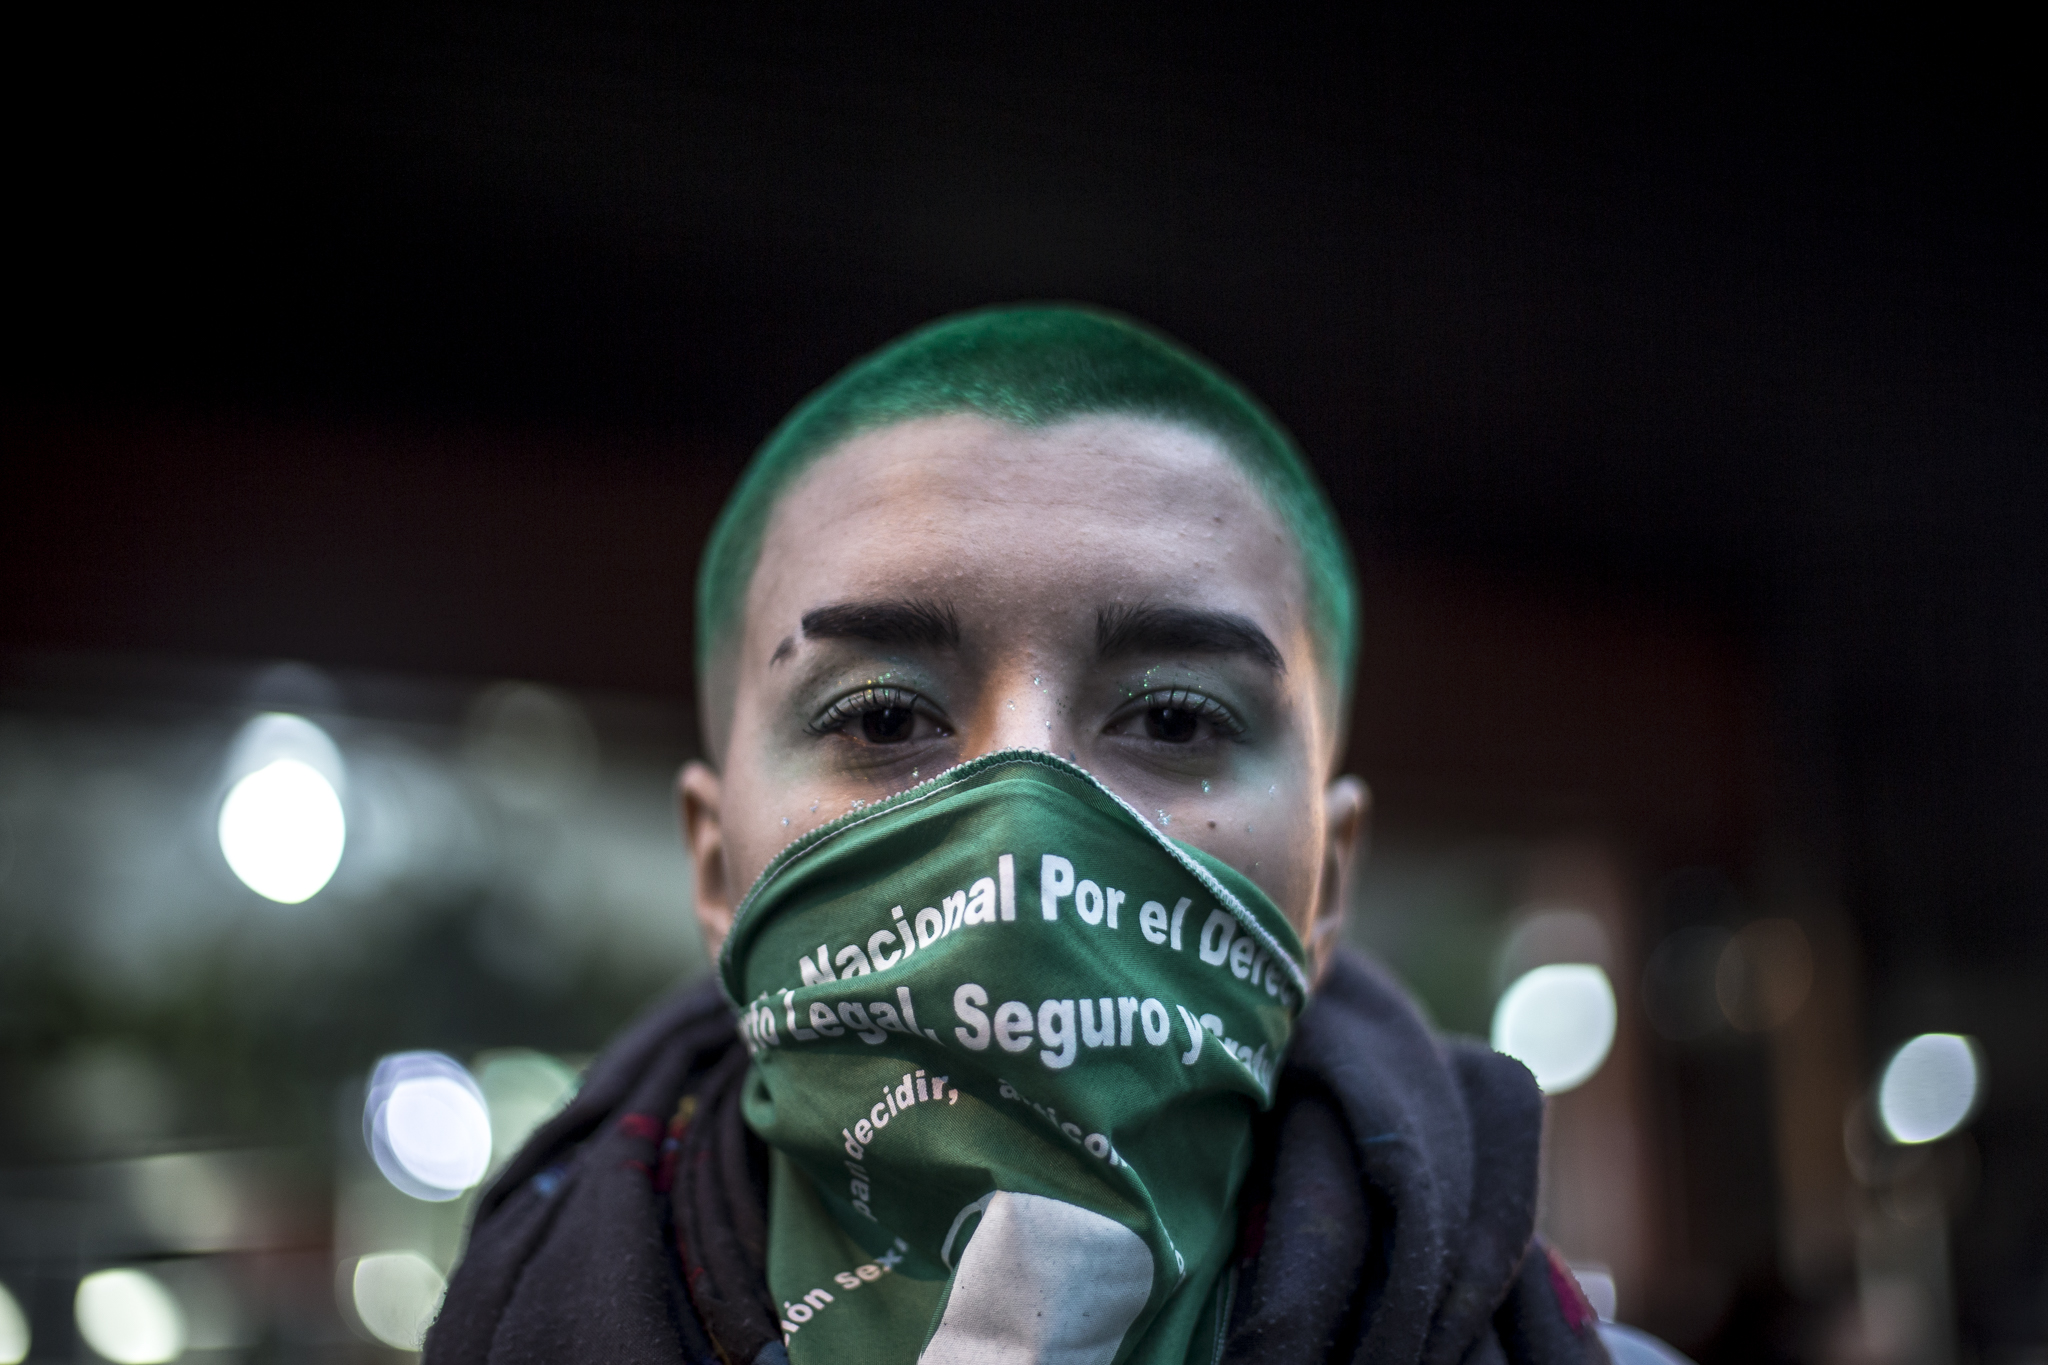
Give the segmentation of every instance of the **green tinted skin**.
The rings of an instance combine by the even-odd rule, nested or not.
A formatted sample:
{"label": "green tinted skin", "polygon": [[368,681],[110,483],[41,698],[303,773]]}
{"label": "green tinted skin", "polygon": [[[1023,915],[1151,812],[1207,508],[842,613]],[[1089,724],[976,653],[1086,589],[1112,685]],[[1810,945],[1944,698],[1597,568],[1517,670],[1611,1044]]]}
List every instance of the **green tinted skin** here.
{"label": "green tinted skin", "polygon": [[[778,851],[805,831],[980,754],[1019,745],[1070,757],[1171,834],[1242,871],[1289,916],[1319,968],[1333,943],[1368,799],[1357,778],[1331,778],[1341,724],[1304,617],[1302,571],[1289,533],[1209,436],[1180,426],[1132,417],[1087,417],[1033,430],[966,414],[912,420],[857,436],[809,469],[776,506],[747,595],[742,626],[721,675],[706,680],[719,769],[693,762],[681,776],[685,833],[694,855],[697,913],[713,954],[724,939],[735,904]],[[1209,613],[1252,626],[1278,659],[1224,640],[1133,638],[1105,652],[1101,621],[1144,609]],[[915,605],[954,629],[818,627],[815,612],[861,604]]]}

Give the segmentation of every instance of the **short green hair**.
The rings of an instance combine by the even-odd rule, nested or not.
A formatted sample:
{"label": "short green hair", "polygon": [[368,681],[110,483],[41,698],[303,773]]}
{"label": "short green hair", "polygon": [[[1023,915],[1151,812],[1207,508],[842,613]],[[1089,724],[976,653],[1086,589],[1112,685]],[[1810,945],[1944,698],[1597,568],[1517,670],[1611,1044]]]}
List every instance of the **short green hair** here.
{"label": "short green hair", "polygon": [[1321,664],[1335,684],[1341,712],[1347,709],[1357,649],[1358,591],[1354,565],[1333,508],[1290,437],[1254,397],[1207,362],[1159,332],[1105,310],[1069,305],[1032,305],[983,309],[932,322],[853,364],[795,408],[757,451],[712,530],[699,570],[696,593],[696,659],[700,689],[708,685],[714,662],[735,634],[772,511],[784,492],[815,461],[859,433],[922,417],[968,412],[1031,429],[1089,415],[1126,415],[1182,423],[1217,439],[1296,538],[1306,579],[1309,618]]}

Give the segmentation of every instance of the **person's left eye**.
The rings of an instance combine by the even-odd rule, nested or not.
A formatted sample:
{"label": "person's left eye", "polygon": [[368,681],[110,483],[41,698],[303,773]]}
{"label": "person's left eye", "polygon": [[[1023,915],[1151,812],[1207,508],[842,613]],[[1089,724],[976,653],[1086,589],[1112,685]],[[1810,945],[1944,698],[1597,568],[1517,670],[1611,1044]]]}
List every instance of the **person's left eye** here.
{"label": "person's left eye", "polygon": [[814,735],[840,734],[869,745],[896,745],[951,733],[930,703],[914,692],[891,686],[870,686],[840,698],[806,728]]}
{"label": "person's left eye", "polygon": [[1243,735],[1245,727],[1233,711],[1210,696],[1188,689],[1174,688],[1146,694],[1121,710],[1106,729],[1108,733],[1144,738],[1160,744],[1179,746],[1192,745],[1205,736],[1231,740]]}

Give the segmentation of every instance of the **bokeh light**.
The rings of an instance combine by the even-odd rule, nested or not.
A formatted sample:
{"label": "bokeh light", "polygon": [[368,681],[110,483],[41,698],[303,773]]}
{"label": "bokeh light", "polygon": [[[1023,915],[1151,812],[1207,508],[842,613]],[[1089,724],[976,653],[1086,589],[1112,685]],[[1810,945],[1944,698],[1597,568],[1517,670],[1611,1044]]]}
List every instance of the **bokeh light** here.
{"label": "bokeh light", "polygon": [[1582,962],[1539,966],[1521,976],[1501,995],[1492,1020],[1491,1039],[1493,1048],[1526,1064],[1546,1094],[1561,1094],[1583,1083],[1599,1070],[1614,1041],[1617,1017],[1615,995],[1606,973],[1599,966]]}
{"label": "bokeh light", "polygon": [[329,779],[306,761],[282,757],[241,778],[231,790],[222,807],[219,822],[219,842],[229,866],[246,885],[267,899],[288,904],[303,902],[321,890],[335,874],[346,841],[346,823],[338,793]]}
{"label": "bokeh light", "polygon": [[1878,1116],[1889,1137],[1903,1145],[1932,1142],[1955,1131],[1969,1118],[1981,1094],[1981,1071],[1974,1041],[1961,1035],[1939,1033],[1918,1035],[1900,1047],[1885,1068],[1878,1091]]}
{"label": "bokeh light", "polygon": [[1715,971],[1715,998],[1728,1022],[1743,1032],[1761,1032],[1779,1027],[1790,1021],[1804,1004],[1813,984],[1814,964],[1811,946],[1803,929],[1793,919],[1767,918],[1750,922],[1730,938],[1717,961]]}
{"label": "bokeh light", "polygon": [[25,1315],[16,1299],[4,1283],[0,1283],[0,1365],[17,1365],[26,1358],[31,1344],[30,1328]]}
{"label": "bokeh light", "polygon": [[536,1128],[558,1111],[577,1087],[575,1072],[551,1055],[525,1049],[506,1049],[489,1053],[478,1059],[477,1082],[487,1102],[491,1129],[493,1166],[501,1165],[517,1151]]}
{"label": "bokeh light", "polygon": [[437,1202],[453,1199],[482,1179],[489,1167],[493,1143],[491,1117],[481,1089],[465,1068],[448,1056],[434,1052],[408,1052],[382,1058],[374,1072],[365,1107],[366,1139],[379,1169],[394,1186],[419,1199]]}
{"label": "bokeh light", "polygon": [[432,1263],[411,1250],[368,1254],[357,1261],[351,1280],[353,1307],[364,1327],[380,1342],[401,1350],[418,1351],[438,1311],[446,1288],[444,1277]]}
{"label": "bokeh light", "polygon": [[452,1190],[465,1189],[480,1179],[488,1163],[491,1141],[488,1111],[473,1092],[450,1078],[432,1077],[405,1081],[395,1088],[384,1109],[385,1128],[395,1155],[409,1171],[424,1182]]}
{"label": "bokeh light", "polygon": [[1704,1038],[1728,1027],[1728,1018],[1720,1000],[1721,965],[1731,951],[1732,935],[1719,926],[1697,925],[1677,930],[1659,943],[1646,962],[1643,977],[1643,1005],[1654,1028],[1665,1038],[1682,1043]]}
{"label": "bokeh light", "polygon": [[88,1345],[100,1355],[120,1365],[155,1365],[176,1359],[185,1350],[187,1330],[184,1314],[176,1299],[158,1279],[141,1269],[124,1268],[99,1271],[83,1278],[76,1292],[74,1307],[77,1328]]}
{"label": "bokeh light", "polygon": [[476,698],[465,721],[464,750],[469,766],[493,798],[508,808],[530,814],[558,811],[582,799],[596,778],[599,754],[596,735],[583,708],[567,693],[530,683],[504,682],[491,685]]}

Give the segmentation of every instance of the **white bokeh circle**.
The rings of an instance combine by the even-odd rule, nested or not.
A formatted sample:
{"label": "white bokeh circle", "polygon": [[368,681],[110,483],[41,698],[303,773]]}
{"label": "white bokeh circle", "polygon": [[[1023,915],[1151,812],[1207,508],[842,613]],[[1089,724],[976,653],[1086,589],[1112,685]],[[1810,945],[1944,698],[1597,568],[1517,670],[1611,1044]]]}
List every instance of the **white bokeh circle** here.
{"label": "white bokeh circle", "polygon": [[435,1051],[396,1053],[381,1059],[374,1071],[364,1107],[365,1138],[378,1168],[395,1187],[416,1198],[437,1203],[453,1199],[479,1182],[489,1169],[493,1146],[491,1116],[483,1092],[468,1071],[452,1058]]}
{"label": "white bokeh circle", "polygon": [[1582,1084],[1598,1071],[1611,1049],[1616,1030],[1617,1010],[1613,989],[1604,969],[1589,963],[1560,963],[1536,967],[1515,980],[1499,999],[1492,1021],[1491,1038],[1493,1048],[1526,1064],[1546,1094],[1560,1094]]}
{"label": "white bokeh circle", "polygon": [[1910,1145],[1934,1141],[1956,1130],[1968,1119],[1976,1106],[1981,1086],[1980,1066],[1974,1043],[1960,1034],[1921,1034],[1901,1046],[1886,1065],[1878,1090],[1878,1114],[1885,1131],[1897,1142]]}
{"label": "white bokeh circle", "polygon": [[394,1251],[363,1256],[356,1263],[351,1280],[352,1304],[361,1323],[378,1341],[400,1350],[419,1351],[439,1309],[446,1287],[444,1278],[434,1265],[413,1251]]}
{"label": "white bokeh circle", "polygon": [[0,1283],[0,1365],[17,1365],[27,1357],[32,1341],[30,1326],[18,1302],[4,1283]]}
{"label": "white bokeh circle", "polygon": [[81,1336],[95,1352],[118,1365],[156,1365],[176,1359],[186,1348],[187,1326],[181,1306],[159,1279],[141,1269],[119,1268],[98,1271],[81,1279],[74,1298],[74,1316]]}
{"label": "white bokeh circle", "polygon": [[346,822],[339,795],[327,777],[305,762],[290,758],[274,761],[236,781],[222,806],[218,828],[221,850],[236,876],[258,894],[279,903],[295,904],[309,899],[329,882],[340,862],[346,840]]}

